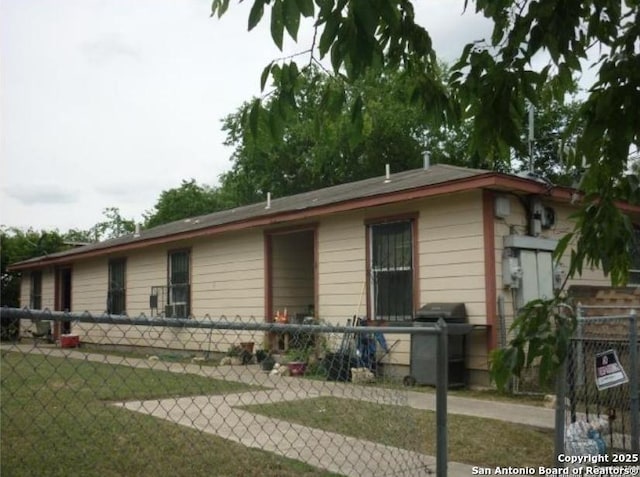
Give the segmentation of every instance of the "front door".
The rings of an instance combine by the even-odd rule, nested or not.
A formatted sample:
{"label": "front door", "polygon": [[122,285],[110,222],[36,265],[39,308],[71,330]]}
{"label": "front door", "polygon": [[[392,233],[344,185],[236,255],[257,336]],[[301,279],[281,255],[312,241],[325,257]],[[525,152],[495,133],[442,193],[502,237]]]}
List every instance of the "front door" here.
{"label": "front door", "polygon": [[[54,306],[56,311],[71,311],[71,296],[72,272],[70,267],[61,267],[56,269],[55,278],[55,301]],[[71,331],[71,326],[70,322],[56,322],[54,328],[54,339],[59,339],[60,334],[69,334]]]}

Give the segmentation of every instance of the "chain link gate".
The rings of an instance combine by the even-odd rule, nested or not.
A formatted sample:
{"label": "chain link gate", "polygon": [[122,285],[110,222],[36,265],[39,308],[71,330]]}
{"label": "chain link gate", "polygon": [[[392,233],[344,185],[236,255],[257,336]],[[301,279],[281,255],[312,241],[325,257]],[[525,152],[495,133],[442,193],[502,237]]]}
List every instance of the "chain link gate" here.
{"label": "chain link gate", "polygon": [[[640,369],[638,359],[638,324],[636,311],[631,307],[615,306],[577,306],[577,327],[571,340],[568,357],[559,376],[557,388],[556,425],[556,457],[563,455],[565,462],[574,455],[595,456],[592,460],[604,465],[631,465],[637,467],[640,443],[639,419],[639,391]],[[631,461],[620,460],[617,456],[630,456]],[[628,314],[619,314],[620,309],[629,309]],[[584,316],[588,312],[597,316]]]}
{"label": "chain link gate", "polygon": [[[446,399],[447,395],[447,334],[444,322],[432,327],[384,327],[384,334],[437,335],[438,351],[435,429],[419,428],[408,412],[407,390],[375,378],[362,363],[363,356],[354,348],[364,339],[373,339],[372,328],[315,324],[273,324],[252,319],[172,319],[72,313],[2,308],[2,321],[21,319],[22,339],[2,344],[1,409],[1,459],[3,476],[129,475],[314,476],[336,475],[359,476],[415,476],[447,473]],[[436,459],[424,452],[425,434],[437,435]],[[48,332],[60,323],[71,323],[72,334],[55,336]],[[276,359],[268,350],[285,340],[290,350]]]}

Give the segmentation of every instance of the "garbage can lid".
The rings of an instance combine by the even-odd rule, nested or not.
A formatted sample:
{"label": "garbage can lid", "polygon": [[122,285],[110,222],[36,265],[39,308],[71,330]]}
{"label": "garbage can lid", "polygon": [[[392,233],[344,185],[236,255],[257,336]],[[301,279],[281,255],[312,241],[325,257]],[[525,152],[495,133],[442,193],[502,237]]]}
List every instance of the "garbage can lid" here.
{"label": "garbage can lid", "polygon": [[416,313],[415,320],[425,322],[436,321],[441,318],[448,322],[459,323],[463,323],[467,321],[466,308],[464,303],[449,303],[437,302],[435,303],[429,303],[420,308]]}

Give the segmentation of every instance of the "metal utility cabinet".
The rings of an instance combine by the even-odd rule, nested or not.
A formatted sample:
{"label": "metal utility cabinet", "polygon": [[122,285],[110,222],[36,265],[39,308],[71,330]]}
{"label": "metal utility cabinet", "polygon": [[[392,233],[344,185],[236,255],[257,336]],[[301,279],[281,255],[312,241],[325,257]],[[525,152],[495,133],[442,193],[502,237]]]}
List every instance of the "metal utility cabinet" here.
{"label": "metal utility cabinet", "polygon": [[[416,314],[413,326],[433,326],[441,318],[446,322],[448,335],[448,379],[450,388],[467,386],[466,357],[466,336],[472,329],[472,325],[467,324],[466,308],[464,303],[430,303],[420,308]],[[434,335],[412,335],[411,342],[410,365],[410,375],[405,378],[405,384],[435,385],[437,370],[437,343],[438,337]]]}

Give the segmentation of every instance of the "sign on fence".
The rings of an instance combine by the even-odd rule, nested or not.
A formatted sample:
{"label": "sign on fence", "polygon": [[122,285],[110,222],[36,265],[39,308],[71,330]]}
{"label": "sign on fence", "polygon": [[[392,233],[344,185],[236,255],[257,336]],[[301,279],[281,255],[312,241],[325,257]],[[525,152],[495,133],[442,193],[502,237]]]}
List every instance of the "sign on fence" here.
{"label": "sign on fence", "polygon": [[620,363],[616,350],[610,348],[609,350],[596,354],[595,359],[596,383],[598,390],[602,390],[617,386],[628,382],[628,378]]}

